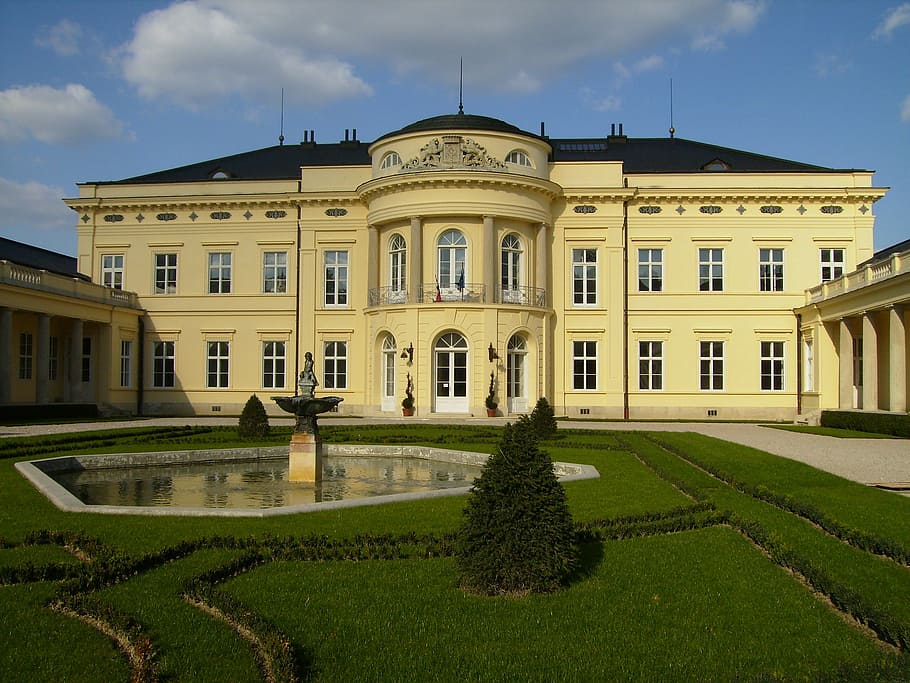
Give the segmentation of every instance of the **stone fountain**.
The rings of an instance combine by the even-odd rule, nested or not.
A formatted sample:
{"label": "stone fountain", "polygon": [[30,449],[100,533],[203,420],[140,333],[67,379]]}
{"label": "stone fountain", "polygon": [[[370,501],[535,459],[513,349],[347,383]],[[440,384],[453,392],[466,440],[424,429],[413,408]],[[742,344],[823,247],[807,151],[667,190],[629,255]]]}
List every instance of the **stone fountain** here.
{"label": "stone fountain", "polygon": [[271,397],[284,411],[294,414],[296,418],[295,428],[290,440],[288,477],[290,481],[311,482],[320,482],[322,478],[322,462],[323,450],[318,428],[317,415],[331,410],[345,399],[335,396],[317,398],[313,395],[318,382],[313,369],[313,354],[308,351],[305,355],[304,369],[300,374],[297,384],[297,393],[292,397],[275,396]]}

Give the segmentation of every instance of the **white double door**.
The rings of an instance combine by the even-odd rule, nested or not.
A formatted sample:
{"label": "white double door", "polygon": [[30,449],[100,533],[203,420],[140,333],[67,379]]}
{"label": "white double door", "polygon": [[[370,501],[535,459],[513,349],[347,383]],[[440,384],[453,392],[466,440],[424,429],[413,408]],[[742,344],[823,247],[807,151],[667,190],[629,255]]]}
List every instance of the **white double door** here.
{"label": "white double door", "polygon": [[456,333],[449,333],[441,336],[434,348],[434,412],[447,413],[469,413],[468,390],[468,346],[465,338]]}

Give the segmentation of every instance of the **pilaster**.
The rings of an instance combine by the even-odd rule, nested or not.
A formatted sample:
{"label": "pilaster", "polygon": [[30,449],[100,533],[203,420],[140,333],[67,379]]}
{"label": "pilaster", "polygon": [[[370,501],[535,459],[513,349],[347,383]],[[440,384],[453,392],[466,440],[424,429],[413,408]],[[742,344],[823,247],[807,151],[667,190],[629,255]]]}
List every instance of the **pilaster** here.
{"label": "pilaster", "polygon": [[839,325],[838,357],[839,361],[839,397],[838,408],[843,409],[850,409],[854,408],[853,387],[853,337],[846,319],[841,319]]}
{"label": "pilaster", "polygon": [[888,310],[889,342],[889,370],[890,380],[889,391],[890,401],[889,410],[897,412],[906,412],[908,407],[907,398],[907,365],[906,324],[904,318],[904,312],[901,307],[893,306]]}
{"label": "pilaster", "polygon": [[862,351],[863,383],[863,410],[871,411],[878,410],[878,340],[872,312],[865,312],[862,317],[862,338],[863,342]]}

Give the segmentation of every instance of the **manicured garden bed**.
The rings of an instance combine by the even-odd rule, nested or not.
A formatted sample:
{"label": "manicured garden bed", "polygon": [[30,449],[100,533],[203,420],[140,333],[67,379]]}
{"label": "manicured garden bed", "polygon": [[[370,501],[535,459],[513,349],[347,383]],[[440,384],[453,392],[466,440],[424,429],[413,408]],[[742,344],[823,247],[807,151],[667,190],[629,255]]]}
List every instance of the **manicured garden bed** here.
{"label": "manicured garden bed", "polygon": [[[265,441],[241,441],[231,429],[208,427],[0,440],[0,608],[4,613],[0,660],[4,680],[191,680],[195,681],[316,680],[908,680],[910,635],[910,499],[850,482],[774,456],[693,434],[600,433],[565,430],[543,446],[554,460],[594,464],[602,478],[564,485],[582,546],[581,565],[565,590],[518,599],[472,597],[458,590],[452,543],[466,499],[459,497],[261,519],[112,517],[59,512],[12,468],[16,459],[73,453],[286,443],[289,430],[275,429]],[[499,440],[499,428],[412,425],[342,427],[325,424],[322,436],[334,442],[426,444],[490,452]],[[105,624],[122,639],[103,634]]]}

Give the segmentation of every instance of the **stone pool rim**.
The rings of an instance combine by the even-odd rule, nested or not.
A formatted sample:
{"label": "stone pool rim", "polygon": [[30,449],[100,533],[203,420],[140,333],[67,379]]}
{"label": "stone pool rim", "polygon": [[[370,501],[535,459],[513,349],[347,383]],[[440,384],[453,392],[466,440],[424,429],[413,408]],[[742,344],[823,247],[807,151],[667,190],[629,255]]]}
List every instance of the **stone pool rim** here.
{"label": "stone pool rim", "polygon": [[[86,504],[51,477],[53,473],[85,469],[102,469],[156,465],[172,465],[227,461],[252,461],[288,458],[288,446],[264,447],[83,455],[64,456],[17,462],[15,468],[58,508],[68,512],[129,515],[215,517],[269,517],[467,494],[471,486],[303,504],[261,509],[251,508],[210,508],[92,505]],[[330,456],[349,456],[406,457],[482,466],[490,456],[486,453],[418,446],[396,445],[323,444],[324,454]],[[554,462],[554,469],[560,482],[599,478],[599,472],[592,466],[573,463]]]}

